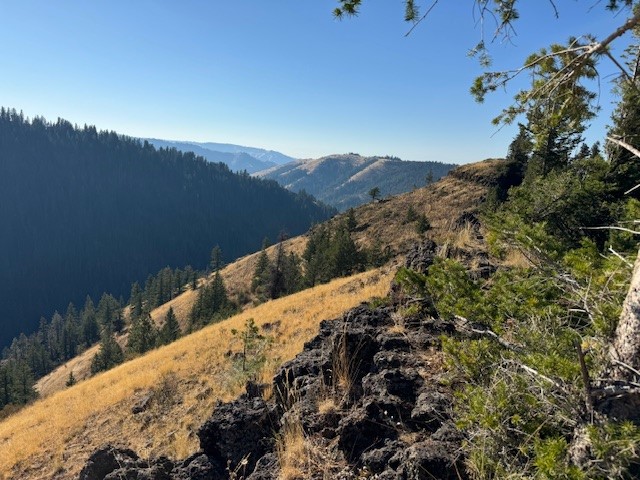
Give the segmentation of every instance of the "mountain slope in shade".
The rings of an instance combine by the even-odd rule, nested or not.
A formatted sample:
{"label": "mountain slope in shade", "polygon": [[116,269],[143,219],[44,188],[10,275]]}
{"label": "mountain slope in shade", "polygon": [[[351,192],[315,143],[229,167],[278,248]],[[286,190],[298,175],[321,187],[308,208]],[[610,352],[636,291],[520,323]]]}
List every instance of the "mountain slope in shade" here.
{"label": "mountain slope in shade", "polygon": [[96,302],[105,290],[117,296],[128,295],[132,281],[144,282],[147,276],[166,266],[204,268],[208,263],[212,246],[219,244],[227,261],[257,249],[265,236],[276,239],[282,230],[292,235],[300,234],[332,213],[307,195],[295,195],[273,182],[233,173],[225,165],[174,150],[157,150],[149,143],[88,127],[80,129],[63,120],[51,124],[38,117],[29,122],[15,111],[0,110],[0,298],[0,348],[20,332],[29,333],[35,329],[41,316],[50,317],[54,311],[64,312],[69,302],[82,306],[88,293]]}
{"label": "mountain slope in shade", "polygon": [[226,164],[233,171],[246,171],[251,174],[278,165],[294,161],[295,159],[278,152],[258,148],[211,142],[203,143],[197,142],[165,140],[152,138],[147,140],[157,148],[175,148],[184,152],[192,152],[205,158],[211,162],[221,162]]}
{"label": "mountain slope in shade", "polygon": [[430,174],[434,182],[448,173],[455,165],[436,162],[423,162],[403,161],[395,157],[364,157],[357,154],[342,154],[307,160],[300,160],[256,173],[258,177],[274,180],[293,192],[305,191],[322,201],[335,207],[341,211],[365,203],[370,200],[368,193],[373,187],[378,187],[382,197],[403,193],[424,185]]}

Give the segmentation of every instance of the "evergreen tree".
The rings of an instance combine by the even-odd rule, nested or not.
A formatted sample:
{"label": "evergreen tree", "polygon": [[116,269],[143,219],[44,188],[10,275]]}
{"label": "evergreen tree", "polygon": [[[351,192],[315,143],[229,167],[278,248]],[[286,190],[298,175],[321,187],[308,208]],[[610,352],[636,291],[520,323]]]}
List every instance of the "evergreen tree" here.
{"label": "evergreen tree", "polygon": [[25,404],[37,397],[37,393],[34,387],[35,382],[33,374],[28,364],[25,361],[11,362],[10,374],[13,378],[12,383],[12,401],[9,403],[21,404]]}
{"label": "evergreen tree", "polygon": [[96,319],[99,325],[103,328],[108,328],[114,332],[120,332],[124,326],[124,322],[121,310],[121,306],[116,298],[104,292],[98,304],[96,312]]}
{"label": "evergreen tree", "polygon": [[331,234],[328,225],[324,224],[314,228],[311,232],[302,258],[306,261],[305,276],[305,282],[307,286],[312,287],[318,284],[330,281],[332,272],[328,254],[331,243]]}
{"label": "evergreen tree", "polygon": [[355,212],[353,208],[350,208],[347,212],[346,225],[349,232],[352,232],[356,230],[357,226],[357,221],[355,216]]}
{"label": "evergreen tree", "polygon": [[299,257],[292,252],[290,252],[285,258],[283,263],[284,285],[284,291],[286,295],[294,293],[302,289],[303,283],[303,278],[300,266],[301,261]]}
{"label": "evergreen tree", "polygon": [[69,303],[64,319],[64,356],[65,360],[71,359],[77,355],[79,349],[80,339],[80,327],[79,316],[73,303]]}
{"label": "evergreen tree", "polygon": [[[385,251],[380,240],[376,239],[373,243],[371,247],[366,251],[366,256],[367,264],[373,268],[377,268],[382,266],[386,263],[390,256],[389,251]],[[389,249],[388,245],[386,249]]]}
{"label": "evergreen tree", "polygon": [[340,225],[333,238],[330,253],[332,277],[349,275],[360,269],[362,265],[361,255],[346,226],[347,225]]}
{"label": "evergreen tree", "polygon": [[4,363],[5,364],[0,364],[0,409],[9,404],[12,403],[13,397],[12,398],[13,386],[13,380],[10,373],[8,362]]}
{"label": "evergreen tree", "polygon": [[256,293],[257,297],[262,300],[266,299],[266,293],[269,276],[271,269],[271,265],[264,245],[258,257],[251,284],[251,291]]}
{"label": "evergreen tree", "polygon": [[[628,48],[628,63],[631,73],[631,77],[621,76],[617,84],[617,90],[620,96],[620,101],[612,115],[612,125],[608,133],[611,138],[636,149],[640,149],[640,43]],[[619,143],[609,142],[606,147],[610,164],[610,172],[608,179],[614,194],[618,198],[623,197],[625,193],[640,183],[640,159]],[[629,194],[636,199],[640,199],[640,189],[636,189]],[[640,37],[640,30],[636,27],[633,32],[636,42]]]}
{"label": "evergreen tree", "polygon": [[284,263],[285,259],[283,244],[283,240],[282,237],[277,246],[275,258],[271,265],[269,276],[269,282],[267,287],[267,291],[269,298],[274,299],[279,298],[285,291]]}
{"label": "evergreen tree", "polygon": [[150,315],[146,314],[133,320],[130,330],[127,346],[127,352],[134,354],[142,354],[155,347],[156,343],[157,332]]}
{"label": "evergreen tree", "polygon": [[416,232],[420,235],[422,235],[432,228],[429,221],[425,215],[421,214],[418,218],[416,225]]}
{"label": "evergreen tree", "polygon": [[212,249],[211,254],[210,266],[212,272],[216,272],[223,267],[222,254],[222,249],[217,245]]}
{"label": "evergreen tree", "polygon": [[187,265],[184,270],[183,275],[183,280],[186,285],[187,288],[191,287],[191,288],[195,290],[196,286],[194,286],[195,280],[197,277],[196,273],[191,265]]}
{"label": "evergreen tree", "polygon": [[368,192],[368,194],[371,198],[372,202],[376,201],[379,198],[380,194],[380,188],[376,186],[376,187],[371,188]]}
{"label": "evergreen tree", "polygon": [[181,334],[180,327],[172,307],[170,307],[165,318],[165,322],[159,332],[158,339],[160,345],[165,345],[170,343],[174,341],[179,338]]}
{"label": "evergreen tree", "polygon": [[189,316],[189,331],[193,331],[213,321],[219,320],[228,316],[234,311],[235,306],[228,298],[226,288],[219,270],[214,276],[213,281],[200,289],[197,299],[193,306]]}
{"label": "evergreen tree", "polygon": [[89,346],[95,343],[100,337],[99,328],[96,317],[96,314],[93,302],[89,296],[87,296],[84,307],[81,313],[81,326],[83,341],[86,346]]}
{"label": "evergreen tree", "polygon": [[108,370],[124,361],[124,355],[122,349],[115,339],[114,334],[106,329],[101,336],[100,348],[92,360],[91,367],[91,373],[95,374],[99,372]]}
{"label": "evergreen tree", "polygon": [[133,317],[137,317],[141,316],[143,311],[142,296],[142,292],[137,281],[132,284],[129,303],[131,306],[131,314]]}
{"label": "evergreen tree", "polygon": [[434,180],[434,177],[432,169],[431,171],[430,169],[425,178],[426,185],[428,186],[432,184]]}

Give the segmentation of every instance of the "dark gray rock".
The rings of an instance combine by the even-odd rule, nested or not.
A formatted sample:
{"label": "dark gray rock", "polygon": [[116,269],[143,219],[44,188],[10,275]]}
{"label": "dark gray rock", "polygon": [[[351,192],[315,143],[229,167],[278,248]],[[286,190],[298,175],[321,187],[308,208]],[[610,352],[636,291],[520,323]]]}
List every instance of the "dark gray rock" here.
{"label": "dark gray rock", "polygon": [[461,476],[464,468],[460,461],[458,452],[459,445],[451,444],[444,442],[436,442],[431,440],[427,440],[409,446],[408,448],[399,452],[402,458],[398,471],[405,478],[414,480],[431,480],[435,478],[445,480],[458,480]]}
{"label": "dark gray rock", "polygon": [[197,432],[202,450],[206,455],[214,459],[221,464],[229,463],[232,470],[236,468],[241,462],[246,462],[246,472],[252,472],[257,460],[265,454],[272,447],[273,433],[278,421],[275,413],[276,409],[275,405],[266,403],[262,398],[258,397],[251,398],[241,397],[229,403],[218,403],[212,415]]}
{"label": "dark gray rock", "polygon": [[132,408],[132,413],[135,414],[141,413],[147,410],[149,407],[153,398],[153,393],[148,393],[139,400],[136,403]]}
{"label": "dark gray rock", "polygon": [[202,452],[198,452],[175,466],[171,472],[171,476],[172,480],[215,480],[227,478],[226,466],[218,464]]}
{"label": "dark gray rock", "polygon": [[396,453],[398,451],[407,446],[398,441],[387,440],[381,447],[364,452],[361,456],[361,462],[371,473],[380,473],[389,467],[389,461]]}
{"label": "dark gray rock", "polygon": [[[328,450],[318,452],[318,458],[337,459],[335,464],[304,474],[311,479],[319,478],[329,470],[332,478],[348,480],[368,476],[380,479],[466,478],[460,454],[463,439],[450,420],[452,393],[430,372],[429,353],[440,350],[440,336],[456,332],[454,323],[439,318],[429,298],[419,301],[398,290],[391,298],[391,305],[375,308],[362,304],[336,320],[321,322],[318,335],[308,342],[301,353],[278,370],[273,381],[274,399],[267,402],[261,398],[265,385],[247,384],[246,393],[230,403],[218,403],[212,415],[198,431],[201,451],[186,460],[173,462],[167,459],[142,460],[132,451],[107,447],[94,453],[83,470],[83,479],[180,480],[207,480],[237,478],[252,480],[276,479],[280,473],[275,445],[280,428],[291,422],[299,422],[306,436],[313,440],[314,448]],[[407,259],[407,266],[424,273],[433,260],[436,248],[434,243],[428,241],[415,248]],[[402,318],[401,329],[397,329],[395,311],[410,304],[412,316]],[[333,404],[319,411],[319,405],[328,400]]]}
{"label": "dark gray rock", "polygon": [[245,480],[272,480],[278,478],[279,470],[278,459],[276,453],[268,453],[259,459],[254,470]]}
{"label": "dark gray rock", "polygon": [[340,422],[338,432],[339,437],[338,445],[348,462],[354,464],[359,464],[361,456],[364,452],[381,446],[388,439],[395,439],[397,432],[388,422],[382,423],[378,421],[380,412],[376,412],[375,417],[370,414],[366,408],[359,408],[348,413]]}
{"label": "dark gray rock", "polygon": [[451,400],[449,396],[438,391],[430,390],[421,393],[417,398],[413,409],[410,415],[411,420],[422,428],[435,433],[441,426],[443,422],[449,418],[446,412],[450,409]]}
{"label": "dark gray rock", "polygon": [[429,239],[426,239],[423,243],[413,246],[406,256],[405,261],[405,267],[416,271],[423,274],[426,274],[428,269],[433,263],[436,257],[437,247],[436,243]]}
{"label": "dark gray rock", "polygon": [[109,474],[125,465],[135,465],[139,460],[138,455],[133,451],[129,449],[119,448],[112,445],[105,445],[94,452],[89,458],[80,473],[79,480],[102,480]]}

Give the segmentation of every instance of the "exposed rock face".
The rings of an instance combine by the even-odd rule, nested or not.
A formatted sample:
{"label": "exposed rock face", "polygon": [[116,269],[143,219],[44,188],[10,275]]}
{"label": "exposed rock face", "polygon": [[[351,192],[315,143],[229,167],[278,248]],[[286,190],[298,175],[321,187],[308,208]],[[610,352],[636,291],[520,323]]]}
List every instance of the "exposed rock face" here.
{"label": "exposed rock face", "polygon": [[433,264],[436,255],[437,245],[431,240],[427,240],[422,243],[415,245],[408,253],[405,260],[405,266],[418,272],[425,274],[430,266]]}
{"label": "exposed rock face", "polygon": [[209,480],[227,477],[225,471],[220,465],[213,463],[211,458],[203,454],[199,453],[181,462],[174,462],[165,457],[147,461],[141,459],[131,450],[118,448],[108,445],[93,453],[79,475],[80,480],[192,480]]}
{"label": "exposed rock face", "polygon": [[226,403],[219,403],[216,407],[211,418],[205,422],[198,432],[201,448],[204,454],[224,465],[228,464],[234,468],[240,466],[243,471],[252,472],[257,460],[273,449],[274,439],[273,435],[274,427],[277,423],[276,408],[275,404],[267,404],[262,398],[243,395],[232,402]]}
{"label": "exposed rock face", "polygon": [[[428,301],[421,305],[414,302],[411,315],[399,316],[398,311],[401,305],[395,304],[373,308],[364,304],[348,312],[340,319],[322,322],[317,336],[305,345],[303,352],[280,368],[273,380],[273,399],[265,401],[259,396],[261,389],[251,384],[246,394],[231,402],[218,404],[212,416],[198,431],[201,449],[198,454],[181,462],[173,462],[164,458],[151,461],[140,460],[134,452],[108,447],[94,453],[83,470],[81,479],[124,478],[128,479],[241,478],[260,480],[278,478],[281,468],[295,468],[301,478],[332,478],[353,479],[365,476],[381,479],[453,479],[466,478],[460,452],[462,439],[450,420],[451,393],[442,376],[443,372],[439,336],[455,330],[453,324],[434,317]],[[287,445],[282,439],[296,426],[305,453],[293,457],[294,466],[284,464],[278,455]],[[435,245],[429,244],[415,250],[407,264],[425,271],[432,261]]]}

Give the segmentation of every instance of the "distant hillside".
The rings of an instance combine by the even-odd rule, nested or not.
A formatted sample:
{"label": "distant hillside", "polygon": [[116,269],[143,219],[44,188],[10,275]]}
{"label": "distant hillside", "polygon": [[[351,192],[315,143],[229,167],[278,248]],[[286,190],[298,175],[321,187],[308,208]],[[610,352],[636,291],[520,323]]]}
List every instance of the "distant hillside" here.
{"label": "distant hillside", "polygon": [[448,173],[455,165],[432,162],[421,162],[403,161],[394,157],[363,157],[357,154],[346,154],[344,155],[335,155],[309,160],[300,160],[257,173],[256,176],[274,180],[290,190],[297,192],[303,190],[322,201],[335,207],[341,211],[365,203],[370,200],[368,193],[373,187],[378,187],[382,197],[403,193],[425,185],[428,174],[434,182]]}
{"label": "distant hillside", "polygon": [[167,265],[206,267],[212,246],[219,244],[227,261],[257,250],[265,236],[275,239],[282,229],[293,235],[304,232],[312,224],[327,218],[331,212],[308,196],[292,194],[273,182],[234,174],[224,165],[173,150],[157,150],[148,143],[87,127],[80,129],[63,120],[50,124],[39,118],[29,121],[12,111],[0,109],[0,223],[3,233],[0,237],[0,347],[21,331],[28,333],[36,327],[40,316],[50,317],[54,310],[64,311],[69,301],[82,305],[87,294],[95,298],[104,291],[127,297],[132,281],[143,282],[148,275]]}
{"label": "distant hillside", "polygon": [[175,148],[184,152],[192,152],[203,157],[212,162],[221,162],[226,164],[233,171],[240,172],[245,170],[249,173],[254,173],[281,164],[287,163],[296,160],[278,152],[256,148],[239,146],[239,145],[215,143],[210,142],[204,143],[155,139],[146,139],[157,148]]}
{"label": "distant hillside", "polygon": [[288,156],[276,151],[257,148],[224,143],[206,142],[205,143],[193,142],[195,144],[208,149],[216,151],[234,153],[242,152],[250,154],[253,157],[266,162],[272,162],[276,164],[284,164],[296,160],[295,158]]}

